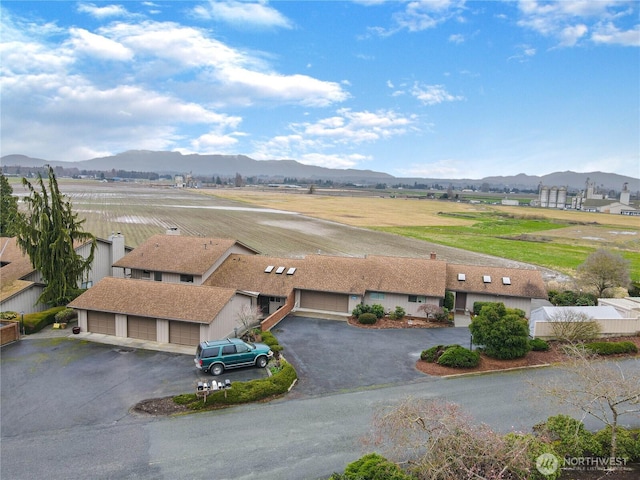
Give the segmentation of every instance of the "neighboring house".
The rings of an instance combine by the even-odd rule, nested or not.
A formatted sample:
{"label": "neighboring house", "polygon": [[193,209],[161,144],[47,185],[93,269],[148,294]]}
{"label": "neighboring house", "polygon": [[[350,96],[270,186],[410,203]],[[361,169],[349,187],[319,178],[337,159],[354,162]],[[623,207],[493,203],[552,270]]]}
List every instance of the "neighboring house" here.
{"label": "neighboring house", "polygon": [[635,334],[640,331],[640,317],[624,317],[612,306],[568,306],[566,307],[542,307],[532,311],[529,322],[530,334],[533,338],[553,338],[553,323],[569,317],[568,313],[574,312],[583,316],[588,321],[596,321],[600,324],[602,336],[614,336]]}
{"label": "neighboring house", "polygon": [[525,311],[525,316],[529,317],[531,311],[532,299],[544,299],[548,297],[542,276],[538,270],[532,269],[522,269],[454,264],[447,264],[446,289],[454,293],[455,297],[455,312],[468,314],[473,311],[474,302],[503,302],[506,307],[519,309]]}
{"label": "neighboring house", "polygon": [[425,316],[417,310],[422,303],[441,304],[445,291],[446,263],[435,259],[371,256],[365,258],[312,255],[302,258],[279,258],[258,255],[254,256],[232,255],[206,280],[205,285],[231,287],[258,294],[258,303],[265,314],[270,314],[282,306],[290,294],[294,293],[294,311],[320,311],[333,314],[348,315],[359,304],[381,304],[388,312],[399,306],[403,307],[408,315]]}
{"label": "neighboring house", "polygon": [[78,325],[82,331],[168,343],[186,345],[196,345],[203,340],[232,336],[237,325],[237,313],[245,306],[251,306],[251,297],[236,293],[235,289],[209,287],[117,278],[105,278],[99,282],[68,305],[78,311]]}
{"label": "neighboring house", "polygon": [[184,236],[171,233],[154,235],[130,253],[114,263],[114,267],[118,267],[125,270],[125,276],[135,279],[150,280],[173,283],[186,283],[199,286],[229,255],[238,253],[248,255],[259,253],[235,240]]}
{"label": "neighboring house", "polygon": [[[448,284],[449,266],[432,255],[428,258],[387,257],[383,256],[349,257],[310,255],[303,258],[289,258],[265,256],[235,240],[181,236],[168,231],[168,235],[156,235],[114,264],[127,278],[105,279],[69,304],[78,311],[81,330],[125,337],[154,339],[159,342],[195,345],[199,342],[230,335],[240,326],[239,314],[245,306],[259,307],[267,329],[292,311],[320,313],[347,317],[358,304],[380,304],[389,312],[400,306],[411,316],[425,316],[419,309],[422,304],[442,305]],[[547,298],[539,271],[489,267],[455,266],[455,274],[462,270],[470,276],[466,291],[456,284],[458,298],[463,298],[462,308],[472,308],[473,301],[502,301],[506,304],[530,312],[531,298]],[[496,277],[495,285],[476,285],[475,274]]]}
{"label": "neighboring house", "polygon": [[[0,311],[9,311],[31,313],[46,310],[50,306],[37,302],[45,286],[41,273],[32,267],[29,257],[23,254],[18,246],[15,238],[0,237]],[[79,283],[77,287],[88,288],[101,279],[108,276],[122,276],[121,270],[111,266],[131,248],[125,247],[124,237],[118,233],[110,236],[108,240],[98,238],[93,262],[90,270]],[[76,252],[86,258],[90,250],[90,243],[84,243],[76,245]]]}

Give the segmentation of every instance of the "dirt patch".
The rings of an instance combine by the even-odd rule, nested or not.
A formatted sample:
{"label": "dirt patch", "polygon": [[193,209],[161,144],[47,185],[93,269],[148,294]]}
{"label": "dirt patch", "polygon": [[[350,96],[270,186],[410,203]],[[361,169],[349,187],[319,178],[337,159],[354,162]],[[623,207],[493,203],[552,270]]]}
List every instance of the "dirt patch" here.
{"label": "dirt patch", "polygon": [[187,406],[178,404],[173,401],[173,396],[145,400],[135,405],[131,410],[133,412],[138,414],[156,416],[164,416],[182,413],[189,411]]}
{"label": "dirt patch", "polygon": [[376,323],[372,325],[360,324],[355,317],[348,317],[348,323],[353,326],[365,329],[386,329],[409,328],[443,328],[451,327],[451,325],[418,318],[406,317],[400,320],[393,320],[386,317],[378,319]]}

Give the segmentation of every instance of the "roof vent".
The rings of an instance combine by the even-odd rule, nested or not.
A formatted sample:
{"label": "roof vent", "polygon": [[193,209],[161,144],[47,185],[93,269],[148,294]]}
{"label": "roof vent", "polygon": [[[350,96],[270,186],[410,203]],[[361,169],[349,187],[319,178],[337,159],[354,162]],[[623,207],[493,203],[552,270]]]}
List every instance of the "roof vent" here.
{"label": "roof vent", "polygon": [[489,275],[484,275],[483,278],[483,282],[486,283],[491,283],[491,276]]}
{"label": "roof vent", "polygon": [[273,265],[270,265],[266,267],[264,271],[266,273],[271,273],[273,271],[274,267]]}
{"label": "roof vent", "polygon": [[276,271],[276,274],[282,274],[284,272],[285,268],[284,266],[279,266]]}
{"label": "roof vent", "polygon": [[510,277],[502,277],[502,283],[505,285],[511,285],[511,281]]}
{"label": "roof vent", "polygon": [[458,273],[458,281],[465,281],[466,279],[466,275],[463,273]]}
{"label": "roof vent", "polygon": [[293,275],[295,273],[296,269],[296,267],[292,267],[288,269],[287,274],[288,275]]}

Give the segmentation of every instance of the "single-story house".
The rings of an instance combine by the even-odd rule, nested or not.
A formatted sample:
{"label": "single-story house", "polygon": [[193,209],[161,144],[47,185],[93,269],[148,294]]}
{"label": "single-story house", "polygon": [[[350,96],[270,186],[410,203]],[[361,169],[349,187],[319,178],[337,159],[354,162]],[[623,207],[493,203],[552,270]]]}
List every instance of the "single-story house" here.
{"label": "single-story house", "polygon": [[632,318],[624,318],[613,306],[577,306],[555,307],[544,306],[532,311],[529,321],[530,336],[534,338],[554,338],[553,322],[566,321],[573,319],[572,313],[578,314],[587,321],[596,321],[600,324],[602,336],[633,335],[640,331],[640,317]]}
{"label": "single-story house", "polygon": [[532,299],[544,299],[548,298],[545,285],[540,272],[534,269],[519,269],[485,266],[454,264],[447,264],[446,289],[454,293],[455,297],[455,312],[467,314],[473,311],[474,302],[503,302],[506,307],[519,309],[525,311],[525,316],[529,317],[531,310]]}
{"label": "single-story house", "polygon": [[187,345],[196,345],[201,341],[232,336],[237,325],[235,316],[245,306],[251,307],[251,297],[237,293],[235,289],[199,286],[141,280],[114,278],[105,278],[70,303],[69,307],[76,309],[78,313],[78,325],[82,331],[168,343]]}

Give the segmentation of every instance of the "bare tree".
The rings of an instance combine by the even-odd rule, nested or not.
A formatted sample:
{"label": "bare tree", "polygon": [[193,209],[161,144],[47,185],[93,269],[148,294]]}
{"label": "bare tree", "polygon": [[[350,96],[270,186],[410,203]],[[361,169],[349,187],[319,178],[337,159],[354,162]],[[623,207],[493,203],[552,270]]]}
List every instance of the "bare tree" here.
{"label": "bare tree", "polygon": [[629,270],[629,262],[620,255],[611,252],[604,249],[599,249],[588,256],[584,263],[577,267],[578,280],[583,286],[593,289],[595,294],[599,297],[602,297],[608,289],[619,287],[628,288],[631,282]]}
{"label": "bare tree", "polygon": [[601,333],[601,325],[591,317],[585,313],[569,308],[562,308],[551,316],[550,322],[553,337],[558,340],[566,341],[572,343],[580,341],[591,340],[599,337]]}
{"label": "bare tree", "polygon": [[536,385],[536,388],[560,402],[577,408],[585,414],[602,422],[611,429],[611,457],[616,457],[617,434],[620,417],[626,415],[640,417],[640,370],[636,364],[625,369],[620,363],[607,360],[598,360],[581,345],[571,345],[566,348],[571,360],[563,367],[565,373],[559,381],[547,381],[543,384]]}
{"label": "bare tree", "polygon": [[252,306],[244,304],[237,314],[237,321],[241,328],[243,334],[259,324],[262,313],[260,307],[256,306]]}
{"label": "bare tree", "polygon": [[373,447],[391,461],[405,465],[407,470],[421,480],[434,480],[464,478],[483,479],[527,479],[540,478],[531,455],[534,450],[541,454],[541,445],[534,449],[532,445],[539,441],[531,435],[500,435],[484,424],[474,424],[471,417],[454,404],[441,401],[409,398],[394,407],[378,410],[374,414],[371,434],[364,439],[365,445]]}

